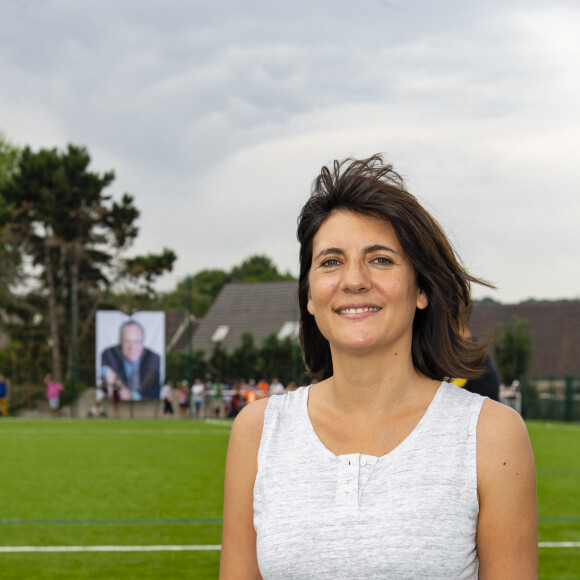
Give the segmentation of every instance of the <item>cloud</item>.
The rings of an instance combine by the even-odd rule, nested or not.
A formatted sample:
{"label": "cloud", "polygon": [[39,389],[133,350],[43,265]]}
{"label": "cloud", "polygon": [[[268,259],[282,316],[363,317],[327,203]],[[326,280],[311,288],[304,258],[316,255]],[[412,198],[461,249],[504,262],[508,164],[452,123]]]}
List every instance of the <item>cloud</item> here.
{"label": "cloud", "polygon": [[580,212],[574,188],[578,181],[576,144],[580,121],[578,100],[579,10],[573,1],[452,2],[352,0],[215,2],[95,1],[52,0],[39,4],[23,1],[10,4],[0,24],[0,126],[15,143],[51,147],[73,142],[87,146],[99,171],[115,168],[117,177],[112,193],[132,192],[141,211],[141,234],[134,251],[151,252],[170,246],[179,256],[176,272],[160,284],[167,289],[179,278],[205,267],[229,268],[254,253],[268,253],[281,269],[296,271],[295,219],[322,164],[350,155],[365,156],[382,150],[408,180],[409,186],[446,226],[469,267],[503,286],[497,297],[511,301],[532,295],[550,297],[578,295],[577,284],[569,274],[580,239],[576,223]]}

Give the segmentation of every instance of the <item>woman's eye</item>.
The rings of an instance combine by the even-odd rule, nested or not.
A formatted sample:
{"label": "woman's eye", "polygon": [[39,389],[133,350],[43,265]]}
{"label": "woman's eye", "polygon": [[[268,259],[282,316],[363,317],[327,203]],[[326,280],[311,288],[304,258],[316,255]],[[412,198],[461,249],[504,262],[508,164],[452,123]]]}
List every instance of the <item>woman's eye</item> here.
{"label": "woman's eye", "polygon": [[323,267],[331,267],[335,266],[339,264],[338,260],[334,259],[327,259],[329,260],[325,260],[322,264]]}
{"label": "woman's eye", "polygon": [[378,257],[374,259],[375,262],[379,264],[391,264],[392,262],[389,258],[385,257]]}

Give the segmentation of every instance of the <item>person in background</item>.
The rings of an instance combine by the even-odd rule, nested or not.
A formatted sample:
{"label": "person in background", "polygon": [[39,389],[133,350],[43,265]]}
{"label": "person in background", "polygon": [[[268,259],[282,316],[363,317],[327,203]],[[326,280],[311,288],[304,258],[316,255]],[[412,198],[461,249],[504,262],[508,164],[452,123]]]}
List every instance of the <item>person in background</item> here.
{"label": "person in background", "polygon": [[274,377],[271,382],[269,388],[269,394],[282,394],[284,391],[284,387],[282,383],[277,379],[279,378]]}
{"label": "person in background", "polygon": [[113,408],[113,414],[115,418],[120,418],[120,407],[121,395],[122,391],[126,388],[118,377],[115,377],[110,387],[110,392],[111,400]]}
{"label": "person in background", "polygon": [[267,394],[269,389],[269,385],[267,381],[265,379],[261,379],[257,384],[256,387],[265,395]]}
{"label": "person in background", "polygon": [[246,403],[243,392],[242,387],[242,381],[235,381],[233,387],[233,392],[230,407],[228,414],[228,418],[235,418],[240,412],[243,407]]}
{"label": "person in background", "polygon": [[203,396],[205,388],[203,383],[200,378],[196,378],[191,388],[191,391],[194,408],[195,418],[200,418],[203,405]]}
{"label": "person in background", "polygon": [[101,385],[97,385],[95,392],[95,399],[93,405],[88,413],[88,417],[106,417],[106,412],[102,405],[103,400],[107,397],[104,389]]}
{"label": "person in background", "polygon": [[2,375],[0,375],[0,416],[8,416],[8,408],[9,386],[9,380]]}
{"label": "person in background", "polygon": [[61,383],[56,382],[52,380],[52,376],[49,372],[45,377],[44,382],[46,386],[46,395],[50,409],[51,415],[55,417],[59,415],[60,411],[60,394],[64,387]]}
{"label": "person in background", "polygon": [[[455,378],[452,382],[463,388],[469,391],[485,396],[496,401],[500,401],[500,380],[499,373],[488,351],[486,351],[484,359],[481,366],[481,372],[479,376],[468,380],[460,378]],[[463,326],[462,335],[467,340],[473,340],[470,329],[467,324]]]}
{"label": "person in background", "polygon": [[187,418],[187,411],[189,407],[189,389],[188,384],[186,380],[182,380],[179,386],[177,397],[178,399],[178,405],[181,419]]}
{"label": "person in background", "polygon": [[[463,386],[464,389],[491,399],[495,401],[499,401],[499,386],[500,384],[499,373],[488,351],[486,352],[481,367],[481,374],[477,377],[467,380]],[[470,329],[466,324],[463,330],[463,336],[468,340],[473,340]]]}
{"label": "person in background", "polygon": [[482,373],[479,377],[465,381],[463,387],[467,390],[487,397],[495,401],[499,401],[500,389],[500,380],[499,373],[489,353],[487,352],[481,367]]}
{"label": "person in background", "polygon": [[[219,378],[212,386],[212,390],[213,394],[212,396],[213,400],[212,404],[214,413],[216,418],[220,417],[224,408],[226,404],[224,400],[223,392],[225,385]],[[228,407],[226,414],[230,411]]]}
{"label": "person in background", "polygon": [[160,397],[163,402],[163,415],[173,415],[174,413],[172,402],[173,398],[173,385],[171,381],[167,381],[165,385],[162,388]]}
{"label": "person in background", "polygon": [[247,405],[233,422],[226,463],[220,579],[225,580],[315,578],[535,579],[538,565],[537,511],[534,462],[526,426],[513,409],[444,381],[445,377],[476,378],[485,355],[483,348],[462,337],[461,323],[470,307],[470,284],[490,285],[466,272],[440,226],[407,190],[402,178],[377,155],[368,159],[337,161],[323,168],[299,217],[300,265],[298,291],[301,345],[308,372],[321,378],[319,383]]}

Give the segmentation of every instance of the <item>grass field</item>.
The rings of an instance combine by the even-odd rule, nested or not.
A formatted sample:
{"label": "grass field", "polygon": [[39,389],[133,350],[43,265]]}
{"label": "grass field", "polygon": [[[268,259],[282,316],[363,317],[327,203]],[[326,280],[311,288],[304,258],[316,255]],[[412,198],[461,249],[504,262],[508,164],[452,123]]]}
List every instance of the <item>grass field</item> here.
{"label": "grass field", "polygon": [[[52,552],[0,552],[0,577],[7,580],[28,578],[123,579],[136,578],[169,580],[175,578],[210,579],[218,575],[224,464],[229,430],[228,422],[209,423],[193,421],[131,420],[37,420],[1,419],[0,424],[0,479],[1,483],[0,548],[29,547],[69,547],[102,546],[122,547],[161,546],[160,551]],[[540,542],[580,542],[580,425],[531,422],[529,428],[537,463],[540,516]],[[540,548],[540,579],[580,580],[580,548]],[[165,546],[188,546],[190,550],[168,551]]]}
{"label": "grass field", "polygon": [[[528,426],[536,462],[539,511],[539,542],[574,542],[580,545],[580,425],[563,423],[529,422]],[[540,579],[580,580],[580,547],[570,548],[551,548],[540,548]]]}

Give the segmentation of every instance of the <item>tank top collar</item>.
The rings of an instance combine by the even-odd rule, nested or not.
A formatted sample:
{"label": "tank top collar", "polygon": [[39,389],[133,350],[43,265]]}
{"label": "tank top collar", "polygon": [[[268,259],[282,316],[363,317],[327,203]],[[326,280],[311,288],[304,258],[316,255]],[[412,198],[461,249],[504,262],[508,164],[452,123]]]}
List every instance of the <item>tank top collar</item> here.
{"label": "tank top collar", "polygon": [[[378,457],[370,455],[360,454],[356,454],[370,462],[377,463],[375,462],[383,463],[394,459],[408,447],[418,436],[422,432],[428,427],[431,417],[439,405],[441,399],[447,383],[442,382],[422,417],[408,436],[397,446],[385,455]],[[300,413],[301,419],[312,441],[314,447],[316,451],[332,461],[339,462],[343,459],[353,456],[352,454],[336,455],[325,446],[318,436],[312,424],[308,411],[308,398],[310,389],[313,385],[300,388]]]}

